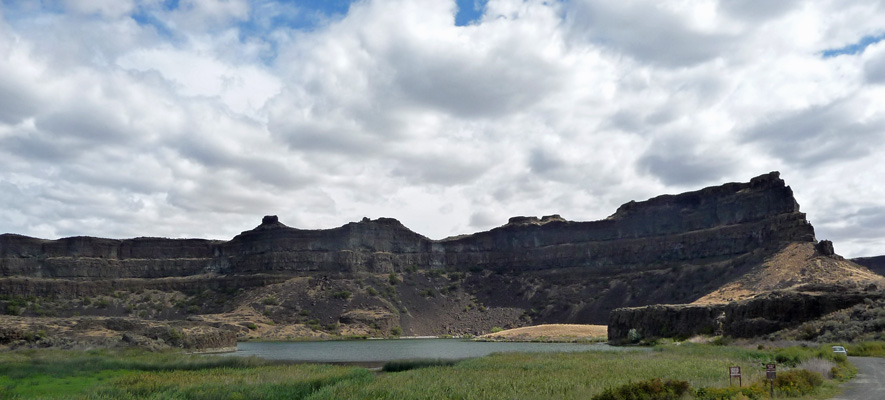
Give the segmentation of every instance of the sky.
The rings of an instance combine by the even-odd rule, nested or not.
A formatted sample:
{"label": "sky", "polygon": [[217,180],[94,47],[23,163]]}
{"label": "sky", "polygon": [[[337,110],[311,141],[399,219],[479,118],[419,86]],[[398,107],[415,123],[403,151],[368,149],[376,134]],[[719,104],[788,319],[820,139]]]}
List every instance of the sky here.
{"label": "sky", "polygon": [[748,179],[777,169],[822,239],[833,240],[837,253],[850,257],[885,254],[885,1],[755,0],[487,0],[299,0],[1,0],[0,5],[0,231],[51,239],[79,235],[121,238],[142,236],[226,239],[258,225],[263,215],[276,215],[288,226],[307,229],[332,228],[365,218],[394,217],[416,232],[434,239],[491,229],[514,217],[558,214],[575,221],[602,220],[626,202]]}

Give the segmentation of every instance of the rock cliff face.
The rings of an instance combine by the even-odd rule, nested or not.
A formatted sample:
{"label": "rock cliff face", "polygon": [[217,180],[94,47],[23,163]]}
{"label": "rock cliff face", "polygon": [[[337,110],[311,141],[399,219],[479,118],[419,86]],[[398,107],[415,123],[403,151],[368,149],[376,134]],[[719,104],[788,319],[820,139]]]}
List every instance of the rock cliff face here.
{"label": "rock cliff face", "polygon": [[182,277],[210,273],[235,274],[265,272],[401,272],[411,267],[462,270],[478,268],[500,271],[520,271],[577,268],[608,274],[641,269],[645,266],[744,255],[759,248],[794,241],[814,242],[814,231],[801,212],[790,190],[775,172],[755,178],[748,183],[733,183],[684,194],[660,196],[647,201],[626,203],[606,220],[587,222],[569,222],[556,215],[544,218],[516,217],[500,228],[450,240],[434,241],[411,231],[396,220],[387,218],[350,223],[338,228],[325,230],[302,230],[285,226],[273,216],[265,217],[261,225],[226,242],[191,239],[184,240],[152,238],[117,240],[83,237],[45,240],[10,234],[0,235],[0,273],[4,276],[105,279]]}
{"label": "rock cliff face", "polygon": [[632,338],[690,337],[701,334],[714,334],[740,338],[756,337],[795,327],[804,322],[815,320],[827,314],[868,301],[882,298],[883,293],[873,288],[867,290],[829,285],[809,285],[801,290],[777,291],[753,299],[721,304],[658,305],[642,307],[615,309],[610,315],[608,334],[612,343],[626,343]]}
{"label": "rock cliff face", "polygon": [[[191,313],[229,313],[247,306],[271,316],[298,313],[315,316],[320,326],[353,320],[343,315],[355,309],[382,309],[397,317],[404,330],[410,334],[477,333],[488,324],[511,326],[544,322],[605,323],[612,308],[664,303],[689,303],[748,272],[767,256],[792,243],[816,243],[813,229],[779,174],[774,171],[745,183],[730,183],[683,194],[659,196],[649,200],[624,204],[608,219],[589,222],[569,222],[559,216],[512,218],[507,224],[489,231],[442,240],[430,240],[390,218],[368,219],[327,230],[303,230],[286,226],[273,216],[265,217],[260,225],[227,241],[142,238],[119,240],[80,237],[46,240],[10,234],[0,235],[0,294],[77,299],[88,297],[150,290],[180,293],[198,309]],[[314,279],[297,287],[305,301],[265,305],[252,294],[285,281],[304,278]],[[88,314],[92,308],[78,303],[71,310]],[[187,314],[180,309],[169,314],[183,319]],[[214,301],[193,302],[197,295]],[[282,298],[292,293],[267,293]],[[445,312],[445,318],[427,317]],[[337,292],[322,294],[331,287]]]}

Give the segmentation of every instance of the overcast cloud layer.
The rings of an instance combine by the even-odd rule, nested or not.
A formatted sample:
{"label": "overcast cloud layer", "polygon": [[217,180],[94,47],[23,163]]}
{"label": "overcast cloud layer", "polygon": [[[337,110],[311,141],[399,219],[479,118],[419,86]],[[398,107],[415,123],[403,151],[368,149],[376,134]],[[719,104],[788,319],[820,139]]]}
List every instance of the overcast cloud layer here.
{"label": "overcast cloud layer", "polygon": [[885,1],[734,1],[488,0],[480,17],[466,26],[455,26],[458,6],[454,0],[374,0],[337,3],[333,11],[270,1],[214,0],[58,0],[50,1],[3,1],[0,6],[0,231],[47,238],[81,235],[112,237],[159,236],[227,239],[258,224],[264,214],[277,214],[285,224],[301,228],[331,228],[366,217],[394,216],[411,229],[435,239],[504,225],[510,216],[559,214],[570,220],[597,220],[612,214],[621,203],[736,181],[779,169],[822,239],[833,239],[838,253],[852,257],[885,253]]}

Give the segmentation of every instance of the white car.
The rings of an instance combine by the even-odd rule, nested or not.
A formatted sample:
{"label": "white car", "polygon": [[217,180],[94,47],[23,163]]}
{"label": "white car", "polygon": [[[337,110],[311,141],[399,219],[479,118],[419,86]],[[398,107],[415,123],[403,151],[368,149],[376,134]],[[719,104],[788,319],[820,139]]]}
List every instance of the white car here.
{"label": "white car", "polygon": [[842,354],[847,356],[847,353],[846,349],[842,346],[832,346],[833,352],[836,354]]}

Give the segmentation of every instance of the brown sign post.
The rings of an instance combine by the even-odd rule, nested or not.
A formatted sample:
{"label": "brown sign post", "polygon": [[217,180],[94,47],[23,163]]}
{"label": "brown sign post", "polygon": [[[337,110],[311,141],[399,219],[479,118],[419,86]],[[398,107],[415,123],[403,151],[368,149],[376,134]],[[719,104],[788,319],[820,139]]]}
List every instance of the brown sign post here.
{"label": "brown sign post", "polygon": [[776,364],[772,363],[768,363],[770,364],[766,364],[766,378],[770,380],[770,393],[773,398],[773,383],[776,378]]}
{"label": "brown sign post", "polygon": [[741,370],[740,366],[733,366],[729,368],[730,385],[733,385],[732,379],[736,377],[738,379],[739,383],[739,387],[742,386],[741,377]]}

